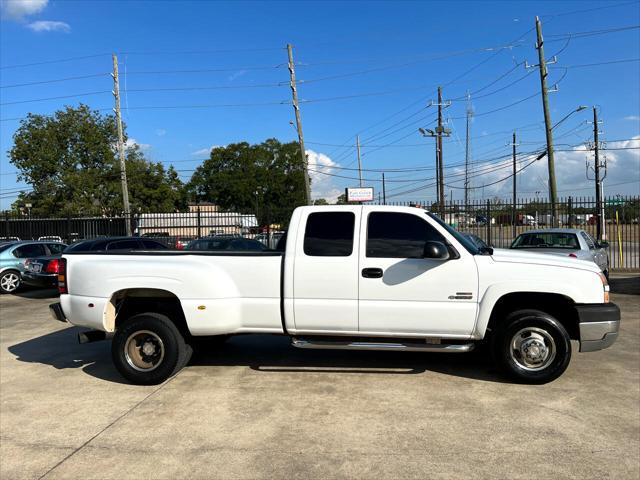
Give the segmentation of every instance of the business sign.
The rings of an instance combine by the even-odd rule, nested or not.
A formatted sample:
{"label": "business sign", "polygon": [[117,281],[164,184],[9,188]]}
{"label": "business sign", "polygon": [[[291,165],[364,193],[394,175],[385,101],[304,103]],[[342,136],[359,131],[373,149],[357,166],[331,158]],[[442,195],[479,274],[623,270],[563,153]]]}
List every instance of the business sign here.
{"label": "business sign", "polygon": [[373,201],[374,197],[374,191],[372,187],[362,187],[358,188],[348,188],[345,190],[346,198],[347,202],[362,202]]}

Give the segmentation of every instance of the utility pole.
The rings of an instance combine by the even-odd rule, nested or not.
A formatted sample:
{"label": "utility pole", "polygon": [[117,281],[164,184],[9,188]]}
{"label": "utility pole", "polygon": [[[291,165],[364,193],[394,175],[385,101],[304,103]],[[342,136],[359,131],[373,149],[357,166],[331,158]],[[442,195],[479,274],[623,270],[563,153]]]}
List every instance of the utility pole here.
{"label": "utility pole", "polygon": [[116,122],[118,137],[118,150],[120,165],[120,173],[122,188],[123,205],[124,209],[126,233],[128,237],[132,235],[131,222],[131,216],[128,189],[126,170],[122,121],[121,117],[118,61],[116,54],[112,54],[113,64],[113,71],[112,75],[114,82],[114,88],[113,93],[115,101],[115,106],[114,110],[116,115]]}
{"label": "utility pole", "polygon": [[442,87],[438,86],[438,99],[437,103],[438,111],[438,124],[435,133],[430,136],[436,136],[436,157],[437,183],[439,186],[437,190],[438,200],[442,217],[444,220],[445,212],[445,191],[444,176],[443,153],[443,147],[442,136],[446,137],[450,136],[450,130],[445,128],[443,125],[442,110],[451,105],[451,101],[443,102],[442,97]]}
{"label": "utility pole", "polygon": [[540,19],[536,15],[535,27],[536,25],[537,40],[536,49],[538,50],[539,68],[544,115],[546,135],[549,185],[549,199],[551,204],[552,226],[557,228],[558,224],[557,196],[554,157],[552,126],[551,118],[548,99],[547,78],[548,73],[544,53],[544,44],[542,34],[542,29]]}
{"label": "utility pole", "polygon": [[362,168],[361,161],[360,148],[359,135],[356,136],[357,157],[358,164],[359,182],[359,186],[363,188],[362,173]]}
{"label": "utility pole", "polygon": [[382,188],[383,200],[383,204],[386,205],[386,192],[385,175],[383,171],[382,173]]}
{"label": "utility pole", "polygon": [[467,209],[469,204],[469,192],[470,188],[469,177],[470,149],[470,139],[471,119],[473,112],[470,102],[470,96],[471,95],[467,94],[467,105],[466,128],[466,137],[465,160],[465,174],[464,189],[464,193],[465,213]]}
{"label": "utility pole", "polygon": [[297,130],[301,154],[305,172],[304,178],[305,182],[306,198],[308,206],[312,204],[311,200],[310,183],[308,164],[308,160],[305,149],[303,132],[297,92],[295,71],[293,58],[292,45],[287,43],[288,59],[288,67],[290,75],[290,85],[292,92],[293,106],[295,114]]}
{"label": "utility pole", "polygon": [[[594,164],[593,168],[595,175],[596,213],[597,225],[597,236],[598,240],[606,240],[606,235],[604,225],[604,206],[602,196],[603,181],[606,176],[606,162],[601,164],[599,154],[600,145],[599,140],[599,129],[598,124],[602,122],[598,120],[597,109],[594,105],[593,110],[593,132],[594,140],[592,148],[594,151]],[[600,169],[604,167],[605,169],[605,174],[601,177]],[[587,178],[589,179],[588,173],[589,163],[587,159]]]}
{"label": "utility pole", "polygon": [[517,194],[517,155],[516,148],[518,145],[516,142],[516,132],[514,131],[513,133],[511,146],[512,145],[513,177],[513,193],[511,222],[512,224],[512,237],[515,238],[516,236],[516,216]]}

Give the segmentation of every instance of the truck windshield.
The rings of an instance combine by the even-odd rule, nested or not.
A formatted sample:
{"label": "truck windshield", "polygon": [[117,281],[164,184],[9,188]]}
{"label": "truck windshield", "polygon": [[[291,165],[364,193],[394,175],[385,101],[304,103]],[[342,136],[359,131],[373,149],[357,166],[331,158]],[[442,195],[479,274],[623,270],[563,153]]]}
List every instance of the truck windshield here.
{"label": "truck windshield", "polygon": [[426,215],[433,219],[440,225],[444,228],[470,253],[474,255],[477,255],[481,253],[480,249],[469,239],[446,223],[436,215],[430,212],[426,212]]}

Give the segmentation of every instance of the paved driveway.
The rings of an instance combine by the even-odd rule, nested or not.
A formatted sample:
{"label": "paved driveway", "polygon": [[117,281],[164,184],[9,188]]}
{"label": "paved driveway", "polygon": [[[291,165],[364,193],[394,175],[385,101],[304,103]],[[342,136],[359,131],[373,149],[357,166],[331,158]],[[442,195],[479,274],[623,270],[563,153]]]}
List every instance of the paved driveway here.
{"label": "paved driveway", "polygon": [[79,346],[75,338],[78,330],[50,320],[46,307],[52,300],[40,292],[0,297],[0,478],[144,479],[149,478],[300,478],[306,480],[332,478],[598,478],[640,478],[640,277],[615,279],[613,299],[623,310],[622,336],[610,350],[575,356],[566,374],[550,385],[528,386],[506,383],[482,355],[426,354],[391,352],[297,351],[284,338],[267,336],[236,337],[219,350],[200,355],[178,376],[158,387],[140,387],[125,384],[111,365],[108,341]]}

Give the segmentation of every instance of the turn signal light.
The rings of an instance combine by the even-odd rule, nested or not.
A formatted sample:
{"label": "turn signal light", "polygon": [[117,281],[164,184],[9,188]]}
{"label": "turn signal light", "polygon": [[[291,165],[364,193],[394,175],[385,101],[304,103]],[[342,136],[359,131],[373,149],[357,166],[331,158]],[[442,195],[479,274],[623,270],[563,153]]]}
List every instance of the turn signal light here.
{"label": "turn signal light", "polygon": [[66,279],[66,274],[67,262],[65,258],[58,259],[58,290],[60,294],[68,294],[68,289]]}

